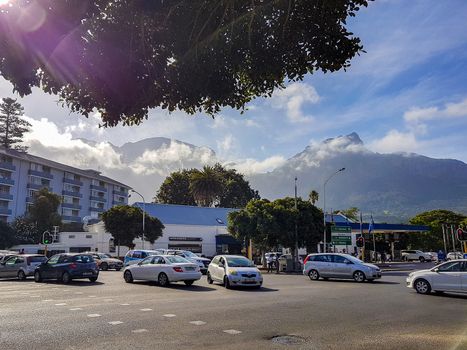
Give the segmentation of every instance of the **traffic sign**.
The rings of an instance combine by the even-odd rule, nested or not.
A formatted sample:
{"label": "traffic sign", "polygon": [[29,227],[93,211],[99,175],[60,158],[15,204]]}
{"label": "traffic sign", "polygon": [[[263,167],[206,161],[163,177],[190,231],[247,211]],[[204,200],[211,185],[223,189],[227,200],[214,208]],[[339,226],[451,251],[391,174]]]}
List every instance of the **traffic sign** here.
{"label": "traffic sign", "polygon": [[351,235],[351,227],[349,226],[331,226],[331,243],[334,245],[350,245],[352,244]]}

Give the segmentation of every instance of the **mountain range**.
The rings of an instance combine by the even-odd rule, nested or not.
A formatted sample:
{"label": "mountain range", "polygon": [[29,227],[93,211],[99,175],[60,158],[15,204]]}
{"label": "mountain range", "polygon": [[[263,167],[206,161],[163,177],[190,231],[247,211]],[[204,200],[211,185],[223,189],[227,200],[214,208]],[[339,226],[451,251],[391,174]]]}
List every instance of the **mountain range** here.
{"label": "mountain range", "polygon": [[[294,194],[294,178],[297,177],[298,195],[307,198],[310,190],[315,190],[321,195],[317,205],[323,207],[323,182],[340,168],[346,168],[329,180],[326,187],[326,207],[328,211],[356,207],[360,208],[367,218],[371,213],[375,220],[386,222],[404,222],[417,213],[427,210],[442,208],[467,213],[467,164],[454,159],[436,159],[417,154],[398,153],[390,154],[381,154],[370,151],[356,133],[328,139],[318,144],[309,145],[301,152],[286,160],[282,165],[267,173],[248,174],[247,178],[253,188],[257,189],[263,198],[273,199]],[[54,150],[35,144],[31,144],[31,153],[75,166],[98,169],[105,175],[127,184],[144,195],[146,201],[151,201],[161,183],[170,172],[184,168],[199,168],[206,164],[222,163],[226,166],[235,168],[237,164],[218,159],[214,150],[167,138],[155,137],[135,142],[126,143],[119,147],[108,143],[100,143],[83,139],[75,140],[80,146],[63,156],[59,149]],[[139,201],[141,198],[133,198],[129,201]]]}

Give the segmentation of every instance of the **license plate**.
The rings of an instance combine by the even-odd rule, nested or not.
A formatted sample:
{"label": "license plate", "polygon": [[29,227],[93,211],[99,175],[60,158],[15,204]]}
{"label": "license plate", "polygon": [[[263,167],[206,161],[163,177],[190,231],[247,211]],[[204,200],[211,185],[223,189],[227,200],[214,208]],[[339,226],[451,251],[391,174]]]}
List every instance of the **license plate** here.
{"label": "license plate", "polygon": [[186,267],[185,269],[188,271],[193,271],[196,269],[193,267]]}
{"label": "license plate", "polygon": [[253,279],[247,279],[243,281],[243,283],[252,284],[256,283],[257,282]]}

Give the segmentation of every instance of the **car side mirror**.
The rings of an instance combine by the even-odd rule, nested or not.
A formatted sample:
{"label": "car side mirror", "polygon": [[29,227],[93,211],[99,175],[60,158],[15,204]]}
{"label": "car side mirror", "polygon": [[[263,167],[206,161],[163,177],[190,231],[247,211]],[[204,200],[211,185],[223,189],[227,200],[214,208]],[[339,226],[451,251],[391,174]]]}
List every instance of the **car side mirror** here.
{"label": "car side mirror", "polygon": [[439,268],[437,268],[433,269],[434,272],[438,273],[439,272]]}
{"label": "car side mirror", "polygon": [[226,266],[222,263],[218,263],[220,264],[218,265],[220,268],[224,268]]}

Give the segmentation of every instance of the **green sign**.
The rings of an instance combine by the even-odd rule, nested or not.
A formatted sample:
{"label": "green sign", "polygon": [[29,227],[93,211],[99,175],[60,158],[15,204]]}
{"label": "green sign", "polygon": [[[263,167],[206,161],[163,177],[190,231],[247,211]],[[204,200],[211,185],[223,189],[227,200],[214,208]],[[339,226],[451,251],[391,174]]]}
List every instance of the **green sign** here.
{"label": "green sign", "polygon": [[350,245],[352,244],[351,235],[351,227],[349,226],[331,226],[331,243],[334,245]]}

